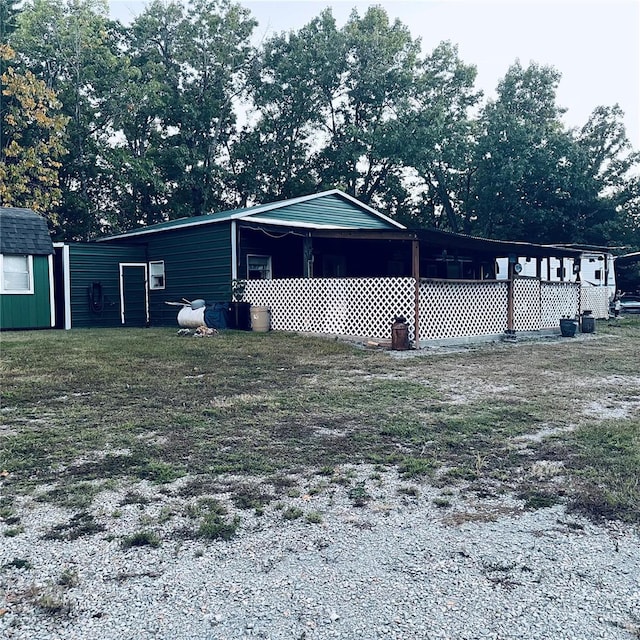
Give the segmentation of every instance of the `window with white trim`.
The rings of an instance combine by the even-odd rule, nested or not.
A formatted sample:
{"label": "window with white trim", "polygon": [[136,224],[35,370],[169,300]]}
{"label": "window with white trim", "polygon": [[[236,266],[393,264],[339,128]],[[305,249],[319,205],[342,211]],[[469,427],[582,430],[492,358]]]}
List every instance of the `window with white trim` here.
{"label": "window with white trim", "polygon": [[29,255],[0,255],[0,292],[8,294],[34,294],[33,266],[33,256]]}
{"label": "window with white trim", "polygon": [[165,266],[164,261],[150,261],[149,263],[150,290],[160,290],[165,289]]}
{"label": "window with white trim", "polygon": [[271,260],[271,256],[259,255],[247,255],[247,279],[254,279],[270,280],[272,277]]}

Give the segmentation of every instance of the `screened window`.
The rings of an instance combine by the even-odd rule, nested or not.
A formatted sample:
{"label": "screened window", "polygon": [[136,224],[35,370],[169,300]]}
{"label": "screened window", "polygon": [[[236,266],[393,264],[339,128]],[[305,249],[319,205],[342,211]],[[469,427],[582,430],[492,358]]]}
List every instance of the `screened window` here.
{"label": "screened window", "polygon": [[0,256],[1,266],[1,274],[0,289],[3,293],[24,294],[34,294],[33,275],[33,258],[29,255],[4,255]]}
{"label": "screened window", "polygon": [[150,290],[160,290],[165,289],[165,270],[164,261],[154,261],[149,263]]}
{"label": "screened window", "polygon": [[248,279],[257,279],[268,280],[272,278],[271,260],[271,256],[257,255],[247,255],[247,273]]}

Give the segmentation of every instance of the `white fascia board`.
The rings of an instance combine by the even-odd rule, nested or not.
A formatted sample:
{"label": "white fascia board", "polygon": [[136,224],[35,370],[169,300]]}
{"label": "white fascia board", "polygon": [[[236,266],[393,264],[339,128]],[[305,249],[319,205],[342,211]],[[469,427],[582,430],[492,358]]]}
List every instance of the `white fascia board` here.
{"label": "white fascia board", "polygon": [[163,232],[166,231],[172,231],[179,229],[226,221],[232,218],[230,217],[224,217],[214,220],[198,220],[184,224],[167,227],[160,229],[152,229],[154,228],[143,229],[113,236],[109,236],[95,240],[98,243],[116,239],[127,238]]}

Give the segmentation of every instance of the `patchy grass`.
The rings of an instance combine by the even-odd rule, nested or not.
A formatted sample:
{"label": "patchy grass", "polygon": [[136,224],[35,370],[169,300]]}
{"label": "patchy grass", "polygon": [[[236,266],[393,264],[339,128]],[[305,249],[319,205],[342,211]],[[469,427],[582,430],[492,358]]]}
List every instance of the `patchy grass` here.
{"label": "patchy grass", "polygon": [[126,549],[137,547],[149,546],[155,548],[159,547],[161,543],[159,536],[154,531],[144,531],[136,532],[123,538],[121,542],[121,546]]}
{"label": "patchy grass", "polygon": [[[324,477],[328,483],[352,486],[352,478],[340,469],[362,463],[395,468],[409,481],[461,486],[485,494],[508,490],[521,494],[528,507],[542,506],[560,498],[590,514],[640,521],[638,442],[640,319],[624,319],[615,323],[598,322],[597,333],[584,339],[489,345],[458,350],[441,350],[403,359],[333,341],[282,333],[224,332],[214,340],[184,340],[171,329],[16,332],[2,334],[2,423],[6,428],[0,444],[0,470],[5,471],[0,519],[11,526],[14,498],[25,493],[83,513],[92,507],[95,496],[108,486],[145,481],[171,491],[172,483],[186,475],[177,493],[186,499],[219,492],[224,484],[235,507],[261,513],[275,496],[300,495],[304,479]],[[536,475],[536,464],[554,461],[567,481]],[[198,515],[200,525],[233,524],[232,518]],[[122,503],[145,501],[132,490]],[[221,480],[228,476],[243,478],[228,485]]]}

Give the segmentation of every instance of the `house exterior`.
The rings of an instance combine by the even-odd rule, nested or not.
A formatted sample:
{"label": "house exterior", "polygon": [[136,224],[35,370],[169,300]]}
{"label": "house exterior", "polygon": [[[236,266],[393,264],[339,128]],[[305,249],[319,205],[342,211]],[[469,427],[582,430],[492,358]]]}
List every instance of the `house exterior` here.
{"label": "house exterior", "polygon": [[0,207],[0,329],[24,329],[49,328],[55,325],[55,301],[53,285],[53,247],[46,221],[32,210],[23,208]]}
{"label": "house exterior", "polygon": [[[56,327],[176,325],[178,310],[167,303],[198,299],[226,303],[231,300],[233,281],[246,280],[245,302],[270,308],[273,329],[388,338],[394,317],[405,316],[414,343],[558,328],[560,317],[580,313],[580,291],[575,282],[548,282],[538,268],[536,278],[518,275],[518,255],[527,257],[539,264],[551,260],[574,261],[581,255],[577,249],[490,240],[430,229],[410,230],[338,189],[288,200],[161,223],[102,239],[93,243],[56,245],[59,310]],[[500,280],[499,261],[504,260],[505,280]]]}
{"label": "house exterior", "polygon": [[[398,249],[382,236],[386,233],[403,230],[401,225],[340,191],[335,190],[253,207],[170,221],[102,239],[95,243],[55,245],[62,266],[57,280],[60,306],[66,310],[56,325],[65,327],[110,326],[176,325],[177,310],[164,302],[199,299],[210,301],[230,301],[232,280],[241,279],[274,279],[333,275],[337,277],[383,275],[400,268],[394,259]],[[369,234],[376,234],[376,252],[371,252]],[[405,268],[410,272],[410,257]]]}

